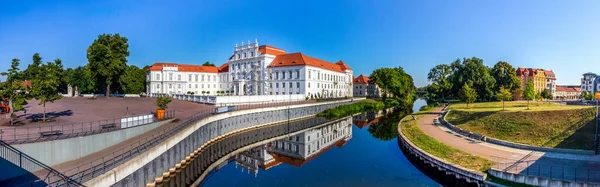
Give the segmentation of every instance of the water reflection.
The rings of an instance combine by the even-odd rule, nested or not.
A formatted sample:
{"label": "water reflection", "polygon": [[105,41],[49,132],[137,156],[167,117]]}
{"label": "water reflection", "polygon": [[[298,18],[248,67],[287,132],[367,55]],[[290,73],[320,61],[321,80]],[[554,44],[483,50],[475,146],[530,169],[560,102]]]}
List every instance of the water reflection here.
{"label": "water reflection", "polygon": [[352,129],[351,124],[352,118],[348,117],[336,122],[302,131],[298,133],[257,146],[234,156],[234,160],[236,167],[254,173],[256,177],[259,168],[266,170],[279,165],[283,163],[297,167],[301,167],[308,162],[334,147],[341,147],[352,138]]}
{"label": "water reflection", "polygon": [[[210,175],[204,179],[200,186],[284,186],[288,187],[297,186],[440,186],[416,168],[411,163],[403,154],[396,141],[387,141],[397,137],[397,124],[400,118],[411,112],[412,105],[407,107],[370,112],[344,118],[334,122],[321,118],[310,125],[306,124],[304,128],[291,131],[282,136],[278,136],[262,142],[237,148],[231,156],[227,156],[214,164],[219,166],[208,170]],[[298,123],[288,127],[299,127]]]}

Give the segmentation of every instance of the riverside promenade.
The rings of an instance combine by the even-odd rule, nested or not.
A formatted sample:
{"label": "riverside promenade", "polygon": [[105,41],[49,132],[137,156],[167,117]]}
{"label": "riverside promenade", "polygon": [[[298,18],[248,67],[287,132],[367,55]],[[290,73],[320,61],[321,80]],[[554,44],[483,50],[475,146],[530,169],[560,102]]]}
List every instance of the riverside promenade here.
{"label": "riverside promenade", "polygon": [[[453,147],[480,157],[486,158],[495,162],[493,169],[500,170],[511,173],[568,181],[600,183],[600,155],[581,155],[546,152],[541,152],[518,149],[497,145],[469,138],[454,132],[439,123],[434,123],[440,114],[424,114],[418,120],[419,126],[425,134],[449,146]],[[436,109],[431,113],[442,113],[442,107]]]}

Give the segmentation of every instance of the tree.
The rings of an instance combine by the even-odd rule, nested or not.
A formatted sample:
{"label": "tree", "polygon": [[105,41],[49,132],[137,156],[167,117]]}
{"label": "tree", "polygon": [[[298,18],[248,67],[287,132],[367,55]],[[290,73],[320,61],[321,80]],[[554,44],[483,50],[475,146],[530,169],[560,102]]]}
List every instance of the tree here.
{"label": "tree", "polygon": [[85,66],[78,66],[77,68],[73,69],[70,68],[65,71],[65,80],[66,84],[71,85],[74,89],[77,88],[80,93],[92,93],[96,91],[95,88],[95,82],[93,79],[91,71]]}
{"label": "tree", "polygon": [[134,65],[131,65],[126,68],[124,72],[119,79],[122,91],[126,94],[138,94],[144,92],[145,83],[146,77],[146,72],[142,69],[141,69]]}
{"label": "tree", "polygon": [[27,68],[23,71],[23,80],[32,80],[36,75],[40,73],[40,72],[39,68],[42,63],[42,59],[39,54],[40,53],[35,53],[32,58],[32,64],[29,64]]}
{"label": "tree", "polygon": [[215,64],[211,63],[208,61],[207,61],[203,64],[201,65],[204,66],[215,66]]}
{"label": "tree", "polygon": [[411,103],[414,98],[415,90],[414,83],[412,77],[405,72],[401,66],[396,68],[381,68],[374,70],[370,77],[373,82],[377,83],[382,90],[383,94],[383,99],[386,100],[387,98],[387,93],[389,92],[401,102],[405,104]]}
{"label": "tree", "polygon": [[508,62],[500,61],[493,66],[492,71],[491,70],[492,75],[496,81],[496,87],[495,89],[499,91],[502,88],[508,89],[510,91],[515,91],[519,89],[521,84],[520,80],[517,76],[516,73],[516,69],[509,64]]}
{"label": "tree", "polygon": [[472,102],[476,101],[477,97],[478,96],[476,91],[467,84],[464,84],[462,88],[459,93],[459,97],[461,101],[465,102],[467,105],[467,110],[469,107],[469,103],[474,103]]}
{"label": "tree", "polygon": [[510,90],[506,89],[503,87],[502,86],[496,95],[496,99],[502,101],[503,110],[505,110],[505,105],[504,105],[506,100],[510,100],[512,98],[512,94]]}
{"label": "tree", "polygon": [[542,98],[541,93],[537,92],[539,93],[535,93],[536,106],[537,104],[539,107],[539,102]]}
{"label": "tree", "polygon": [[102,34],[89,46],[87,50],[88,66],[97,82],[106,85],[106,96],[110,97],[110,89],[112,84],[117,82],[120,76],[126,68],[127,58],[130,53],[128,49],[128,39],[117,34]]}
{"label": "tree", "polygon": [[10,110],[9,113],[9,122],[12,127],[13,124],[13,120],[15,117],[14,111],[23,109],[23,106],[27,104],[27,99],[30,97],[27,93],[28,88],[23,84],[23,72],[20,72],[18,67],[20,63],[20,59],[14,58],[11,63],[11,67],[5,72],[1,72],[0,75],[7,77],[6,78],[6,82],[0,88],[0,99],[8,98]]}
{"label": "tree", "polygon": [[495,87],[496,82],[493,76],[491,76],[491,68],[489,68],[483,64],[483,60],[476,57],[470,58],[463,58],[462,61],[458,59],[451,63],[450,67],[452,71],[452,75],[450,76],[453,86],[451,90],[452,94],[458,95],[461,89],[460,85],[469,84],[477,93],[479,98],[484,100],[488,100],[494,97],[494,93]]}
{"label": "tree", "polygon": [[[441,97],[442,100],[446,100],[445,99],[452,87],[452,83],[449,79],[452,72],[450,66],[446,64],[440,64],[431,69],[428,75],[427,79],[433,83],[427,87],[427,91],[432,94],[429,96],[437,96]],[[433,100],[437,100],[437,97],[436,99]]]}
{"label": "tree", "polygon": [[551,100],[549,99],[553,99],[553,96],[548,89],[544,89],[541,93],[541,97],[544,99]]}
{"label": "tree", "polygon": [[59,65],[58,67],[57,62],[60,62],[60,59],[57,59],[53,62],[47,62],[47,64],[43,64],[37,68],[41,72],[45,73],[38,73],[32,80],[32,85],[31,94],[35,99],[39,100],[38,105],[43,105],[43,116],[42,121],[46,121],[46,111],[45,107],[47,102],[53,102],[62,98],[62,96],[58,94],[58,91],[61,83]]}
{"label": "tree", "polygon": [[587,98],[588,93],[586,91],[582,91],[580,96],[582,100],[588,99]]}
{"label": "tree", "polygon": [[536,97],[533,83],[530,79],[530,81],[528,81],[523,92],[523,96],[522,94],[523,99],[527,100],[527,108],[529,111],[529,101],[533,100]]}

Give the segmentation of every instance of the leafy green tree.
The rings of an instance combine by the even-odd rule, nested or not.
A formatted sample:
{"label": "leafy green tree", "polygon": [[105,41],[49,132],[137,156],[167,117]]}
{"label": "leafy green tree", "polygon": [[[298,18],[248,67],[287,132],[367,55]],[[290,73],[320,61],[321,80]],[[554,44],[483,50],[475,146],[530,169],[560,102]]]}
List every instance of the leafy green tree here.
{"label": "leafy green tree", "polygon": [[127,94],[138,94],[144,92],[145,83],[146,77],[146,72],[142,69],[141,69],[134,65],[129,65],[119,79],[120,85],[123,92]]}
{"label": "leafy green tree", "polygon": [[0,98],[7,98],[9,102],[10,111],[9,112],[9,122],[12,127],[15,116],[14,111],[23,109],[23,106],[27,104],[27,99],[29,99],[29,95],[27,93],[28,88],[23,85],[23,72],[20,72],[19,65],[21,60],[14,58],[11,63],[11,67],[5,72],[1,72],[0,75],[7,77],[6,78],[6,82],[0,86]]}
{"label": "leafy green tree", "polygon": [[29,64],[27,68],[23,71],[23,80],[32,80],[36,75],[40,73],[40,72],[39,68],[42,63],[42,59],[38,52],[33,55],[32,61],[33,59],[32,64]]}
{"label": "leafy green tree", "polygon": [[102,34],[89,46],[87,50],[88,66],[96,82],[106,85],[106,96],[110,97],[110,89],[112,84],[116,83],[127,67],[127,58],[130,53],[128,49],[128,39],[117,34]]}
{"label": "leafy green tree", "polygon": [[31,94],[35,99],[39,100],[38,105],[43,105],[43,116],[42,121],[46,121],[46,103],[53,102],[62,98],[63,97],[57,93],[61,83],[59,66],[56,64],[61,60],[57,59],[53,62],[49,62],[45,64],[40,65],[37,69],[45,73],[40,73],[33,77],[32,81],[32,85]]}
{"label": "leafy green tree", "polygon": [[412,113],[412,105],[408,105],[406,106],[399,106],[395,108],[399,108],[398,109],[388,113],[380,118],[378,123],[369,126],[367,130],[373,137],[384,141],[388,141],[398,137],[398,122],[408,114]]}
{"label": "leafy green tree", "polygon": [[77,88],[80,93],[92,93],[96,91],[95,88],[95,82],[93,79],[91,71],[84,66],[78,66],[78,67],[74,69],[68,68],[65,72],[65,82],[73,87],[73,89]]}
{"label": "leafy green tree", "polygon": [[501,101],[502,101],[503,110],[505,110],[505,102],[506,100],[510,100],[512,98],[512,94],[509,90],[504,88],[505,87],[501,87],[497,94],[496,93],[496,98]]}
{"label": "leafy green tree", "polygon": [[459,95],[460,90],[462,89],[461,85],[470,84],[472,88],[476,90],[478,97],[483,100],[489,100],[495,96],[494,91],[496,82],[493,76],[491,76],[491,68],[489,68],[483,64],[483,60],[476,57],[470,58],[463,58],[462,61],[458,59],[451,63],[450,67],[452,71],[452,75],[450,77],[453,86],[451,92],[456,95]]}
{"label": "leafy green tree", "polygon": [[428,92],[433,94],[430,96],[439,96],[441,100],[445,100],[445,99],[452,87],[452,83],[449,79],[452,72],[450,66],[446,64],[440,64],[431,69],[427,76],[428,80],[432,82],[432,84],[428,86]]}
{"label": "leafy green tree", "polygon": [[478,96],[476,91],[467,84],[464,84],[462,88],[459,93],[459,99],[467,104],[467,109],[469,108],[469,104],[475,102]]}
{"label": "leafy green tree", "polygon": [[540,106],[539,105],[539,101],[543,98],[540,92],[539,92],[535,94],[536,105]]}
{"label": "leafy green tree", "polygon": [[203,64],[201,65],[204,66],[215,66],[215,64],[211,63],[208,61],[207,61]]}
{"label": "leafy green tree", "polygon": [[492,69],[491,73],[494,78],[496,81],[496,88],[494,88],[498,91],[502,88],[508,89],[510,91],[515,91],[519,89],[521,84],[520,80],[517,76],[516,73],[516,69],[507,62],[501,61],[500,61],[496,63]]}
{"label": "leafy green tree", "polygon": [[584,100],[588,98],[587,97],[588,93],[586,91],[582,91],[580,96],[582,100],[583,98]]}
{"label": "leafy green tree", "polygon": [[550,91],[551,90],[545,89],[541,92],[541,97],[544,99],[551,100],[549,99],[553,99],[553,96]]}
{"label": "leafy green tree", "polygon": [[406,104],[411,103],[414,98],[415,90],[414,83],[412,77],[405,72],[401,66],[396,68],[381,68],[374,70],[370,76],[370,79],[374,82],[378,84],[381,89],[383,89],[383,100],[387,100],[387,93],[389,92],[401,102]]}
{"label": "leafy green tree", "polygon": [[529,81],[528,81],[526,85],[522,95],[523,99],[527,100],[527,109],[531,109],[529,107],[529,101],[534,100],[536,96],[536,94],[534,88],[533,82],[531,80]]}

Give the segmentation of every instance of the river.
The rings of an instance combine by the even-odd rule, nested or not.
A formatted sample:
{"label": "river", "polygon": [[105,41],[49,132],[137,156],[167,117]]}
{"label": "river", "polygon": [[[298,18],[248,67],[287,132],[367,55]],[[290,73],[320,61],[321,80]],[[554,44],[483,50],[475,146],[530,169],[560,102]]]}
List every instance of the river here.
{"label": "river", "polygon": [[[398,146],[396,124],[401,117],[412,112],[409,108],[401,111],[397,109],[393,112],[389,110],[362,114],[311,127],[300,131],[276,138],[270,141],[241,150],[242,152],[224,161],[203,180],[199,185],[209,187],[238,186],[283,186],[287,187],[300,186],[441,186],[416,168],[405,156]],[[417,110],[426,103],[420,99],[414,103],[412,109]]]}

